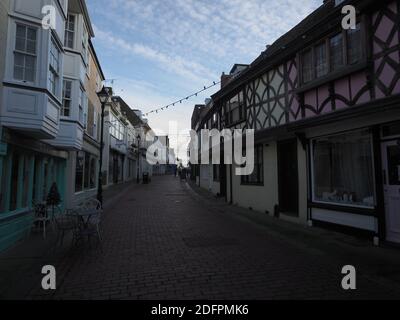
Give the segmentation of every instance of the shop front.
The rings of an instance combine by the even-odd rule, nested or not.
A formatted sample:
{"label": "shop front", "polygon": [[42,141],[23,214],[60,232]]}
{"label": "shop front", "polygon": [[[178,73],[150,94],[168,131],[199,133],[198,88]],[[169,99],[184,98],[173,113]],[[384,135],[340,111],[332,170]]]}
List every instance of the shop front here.
{"label": "shop front", "polygon": [[400,122],[397,123],[389,124],[382,127],[382,139],[381,146],[383,175],[385,216],[386,226],[385,230],[386,236],[386,240],[390,242],[400,243]]}
{"label": "shop front", "polygon": [[311,139],[311,159],[310,163],[311,173],[311,192],[310,207],[312,220],[324,222],[361,229],[376,234],[378,233],[377,207],[374,172],[373,141],[371,130],[366,129],[340,133]]}
{"label": "shop front", "polygon": [[2,146],[0,156],[0,251],[7,248],[20,239],[28,232],[32,224],[33,216],[32,208],[34,203],[38,203],[46,201],[49,190],[53,183],[56,183],[62,200],[62,206],[64,206],[65,196],[65,177],[66,161],[67,153],[60,151],[56,151],[49,146],[43,143],[25,138],[12,134],[6,134],[3,138]]}
{"label": "shop front", "polygon": [[124,165],[125,155],[118,152],[112,149],[110,150],[109,163],[109,173],[108,171],[109,177],[109,184],[116,184],[120,183],[124,181]]}
{"label": "shop front", "polygon": [[311,138],[309,142],[309,165],[310,169],[309,208],[310,219],[315,222],[319,222],[353,228],[366,232],[379,239],[394,243],[400,243],[400,122],[385,123],[354,130],[340,132]]}

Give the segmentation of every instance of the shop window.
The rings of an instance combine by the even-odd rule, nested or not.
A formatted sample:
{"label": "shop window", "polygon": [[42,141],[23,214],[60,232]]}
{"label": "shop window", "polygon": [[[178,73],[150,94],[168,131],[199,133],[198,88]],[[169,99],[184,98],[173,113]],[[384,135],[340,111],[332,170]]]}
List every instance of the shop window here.
{"label": "shop window", "polygon": [[216,164],[214,164],[213,167],[213,181],[217,182],[220,181],[220,165]]}
{"label": "shop window", "polygon": [[20,161],[20,157],[18,153],[14,153],[12,159],[11,179],[10,196],[10,203],[9,210],[14,212],[17,208],[17,204],[18,184],[18,179],[19,173],[20,167],[19,169]]}
{"label": "shop window", "polygon": [[94,189],[96,186],[96,176],[97,162],[97,158],[89,153],[82,151],[77,153],[76,172],[75,192],[80,192],[86,190]]}
{"label": "shop window", "polygon": [[84,171],[84,189],[89,189],[89,185],[90,167],[90,155],[89,153],[85,153]]}
{"label": "shop window", "polygon": [[75,192],[79,192],[83,191],[83,174],[85,158],[85,153],[81,151],[79,152],[77,152],[76,163],[75,183]]}
{"label": "shop window", "polygon": [[93,157],[92,156],[90,163],[90,171],[89,180],[90,178],[89,187],[92,189],[96,187],[96,166],[97,160]]}
{"label": "shop window", "polygon": [[22,208],[26,208],[32,206],[29,202],[30,198],[29,191],[29,185],[30,175],[34,173],[30,171],[30,157],[26,156],[25,156],[23,161],[24,165],[23,171],[22,184],[22,202],[21,204]]}
{"label": "shop window", "polygon": [[0,213],[4,213],[7,210],[6,201],[7,192],[9,187],[8,183],[9,173],[9,167],[8,165],[10,157],[4,157],[3,160],[0,159],[2,162],[2,170],[0,173],[1,174],[0,179],[1,177],[0,184],[1,182],[0,189]]}
{"label": "shop window", "polygon": [[255,154],[254,159],[254,169],[252,174],[246,176],[242,176],[241,179],[241,183],[244,185],[262,185],[264,182],[263,161],[263,146],[261,145],[257,145],[259,146],[255,146],[254,150]]}
{"label": "shop window", "polygon": [[374,194],[374,188],[372,146],[371,137],[367,131],[363,131],[331,136],[315,140],[313,144],[313,197],[315,202],[323,202],[341,205],[369,207],[373,208],[375,203]]}

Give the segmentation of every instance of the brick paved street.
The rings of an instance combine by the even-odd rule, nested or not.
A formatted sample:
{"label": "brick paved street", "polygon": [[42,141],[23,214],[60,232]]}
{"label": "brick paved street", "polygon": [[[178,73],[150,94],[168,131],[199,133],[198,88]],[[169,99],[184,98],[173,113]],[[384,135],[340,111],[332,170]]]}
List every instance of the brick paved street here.
{"label": "brick paved street", "polygon": [[[73,253],[67,252],[50,257],[48,262],[45,258],[39,262],[54,264],[58,270],[57,277],[58,288],[54,293],[41,292],[39,279],[33,287],[25,288],[20,284],[19,298],[40,299],[236,299],[317,299],[338,298],[342,299],[365,298],[400,298],[399,283],[389,278],[374,278],[353,253],[348,262],[354,264],[360,272],[357,279],[358,291],[346,292],[341,289],[341,268],[345,264],[338,248],[324,252],[320,247],[314,247],[307,242],[303,244],[297,235],[291,237],[252,222],[236,214],[220,201],[204,198],[190,190],[186,184],[172,177],[155,177],[150,185],[130,185],[117,202],[106,210],[104,221],[104,236],[103,253],[100,249],[83,247]],[[379,255],[384,249],[370,248]],[[40,269],[31,271],[40,275]]]}

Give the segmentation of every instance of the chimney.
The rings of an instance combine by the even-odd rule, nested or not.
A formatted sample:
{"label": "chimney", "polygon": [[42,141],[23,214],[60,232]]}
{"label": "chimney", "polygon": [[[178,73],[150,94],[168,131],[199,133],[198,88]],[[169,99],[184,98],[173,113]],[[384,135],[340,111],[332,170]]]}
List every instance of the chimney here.
{"label": "chimney", "polygon": [[227,75],[223,72],[221,76],[221,89],[225,87],[229,82],[232,78],[232,75]]}

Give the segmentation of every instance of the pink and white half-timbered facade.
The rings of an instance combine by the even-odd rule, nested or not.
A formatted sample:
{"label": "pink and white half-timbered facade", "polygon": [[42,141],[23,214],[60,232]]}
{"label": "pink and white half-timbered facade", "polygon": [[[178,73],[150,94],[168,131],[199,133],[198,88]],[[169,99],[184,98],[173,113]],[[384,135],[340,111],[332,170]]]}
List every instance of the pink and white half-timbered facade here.
{"label": "pink and white half-timbered facade", "polygon": [[[270,46],[246,69],[237,74],[213,96],[213,106],[201,126],[217,116],[220,128],[250,128],[256,130],[256,160],[254,173],[246,178],[235,176],[232,166],[220,165],[225,172],[220,194],[232,203],[293,221],[330,226],[337,226],[367,234],[378,240],[400,243],[400,1],[371,1],[341,1],[329,0],[294,28]],[[357,8],[357,21],[355,29],[346,30],[342,29],[342,6],[351,4]]]}

